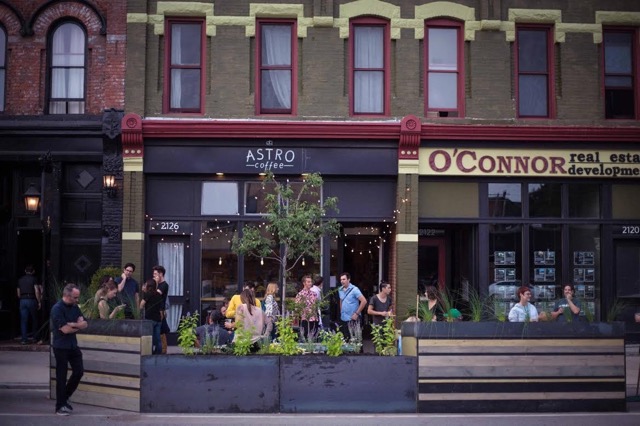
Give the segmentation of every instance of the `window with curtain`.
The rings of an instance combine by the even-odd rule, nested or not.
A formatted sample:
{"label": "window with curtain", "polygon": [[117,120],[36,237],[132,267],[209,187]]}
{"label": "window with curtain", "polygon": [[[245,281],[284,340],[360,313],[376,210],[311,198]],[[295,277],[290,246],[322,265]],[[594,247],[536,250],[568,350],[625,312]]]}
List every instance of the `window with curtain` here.
{"label": "window with curtain", "polygon": [[[160,242],[157,246],[158,263],[166,268],[165,280],[169,285],[169,289],[168,296],[184,296],[184,269],[185,247],[184,243],[168,242]],[[178,327],[180,318],[182,314],[182,304],[171,304],[167,313],[167,321],[170,328],[171,332],[176,332]]]}
{"label": "window with curtain", "polygon": [[386,99],[386,92],[388,88],[388,56],[386,44],[387,24],[379,24],[373,25],[364,20],[352,24],[352,103],[353,114],[387,114]]}
{"label": "window with curtain", "polygon": [[603,36],[604,66],[605,119],[634,119],[636,115],[635,108],[635,76],[633,60],[634,41],[637,37],[635,31],[629,30],[605,29]]}
{"label": "window with curtain", "polygon": [[259,66],[259,96],[257,100],[258,110],[260,114],[278,113],[283,114],[293,114],[293,103],[294,51],[293,36],[294,22],[258,22],[259,28],[259,58],[257,62]]}
{"label": "window with curtain", "polygon": [[168,21],[168,45],[166,51],[169,55],[166,74],[168,81],[165,87],[168,97],[165,101],[165,112],[202,112],[202,98],[204,91],[204,81],[203,41],[204,27],[202,21]]}
{"label": "window with curtain", "polygon": [[85,110],[86,49],[86,35],[84,29],[78,24],[74,22],[65,22],[55,28],[52,34],[50,44],[50,76],[49,99],[49,114],[83,114]]}
{"label": "window with curtain", "polygon": [[426,83],[427,111],[433,111],[440,117],[454,117],[461,116],[461,106],[459,100],[463,92],[463,88],[461,60],[461,24],[444,21],[429,21],[426,23],[425,42],[427,63],[426,74]]}
{"label": "window with curtain", "polygon": [[5,29],[0,25],[0,112],[5,110],[5,92],[6,70],[6,47],[7,37]]}
{"label": "window with curtain", "polygon": [[549,104],[552,80],[551,75],[551,68],[552,64],[550,52],[551,48],[550,39],[550,29],[546,27],[518,27],[516,37],[517,59],[518,111],[518,117],[550,117],[550,104]]}

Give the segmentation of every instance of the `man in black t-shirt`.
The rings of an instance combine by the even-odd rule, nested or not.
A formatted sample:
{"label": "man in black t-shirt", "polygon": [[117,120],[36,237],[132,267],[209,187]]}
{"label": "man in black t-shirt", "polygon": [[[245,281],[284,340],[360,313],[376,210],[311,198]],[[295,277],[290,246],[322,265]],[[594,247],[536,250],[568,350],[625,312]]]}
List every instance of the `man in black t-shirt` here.
{"label": "man in black t-shirt", "polygon": [[378,325],[382,324],[384,319],[392,315],[391,307],[392,303],[391,294],[391,285],[388,283],[383,281],[380,285],[378,294],[371,297],[368,307],[368,313],[371,317],[373,324]]}
{"label": "man in black t-shirt", "polygon": [[152,268],[153,272],[153,278],[157,285],[157,292],[163,296],[162,306],[162,318],[161,331],[162,351],[163,355],[167,353],[167,335],[170,331],[167,320],[167,314],[166,310],[168,297],[169,287],[164,278],[166,271],[164,267],[160,265],[157,265]]}

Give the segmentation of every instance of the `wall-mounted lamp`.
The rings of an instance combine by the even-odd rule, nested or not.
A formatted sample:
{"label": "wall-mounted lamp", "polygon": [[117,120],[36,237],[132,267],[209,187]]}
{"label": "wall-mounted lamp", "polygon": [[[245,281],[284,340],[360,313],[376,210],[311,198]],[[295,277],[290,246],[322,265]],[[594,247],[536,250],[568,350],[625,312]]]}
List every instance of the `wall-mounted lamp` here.
{"label": "wall-mounted lamp", "polygon": [[115,175],[104,175],[103,178],[103,190],[108,194],[106,195],[110,198],[114,198],[116,196],[117,192],[116,180]]}
{"label": "wall-mounted lamp", "polygon": [[27,212],[32,213],[36,213],[39,207],[41,194],[35,187],[35,186],[32,182],[24,195],[25,208]]}

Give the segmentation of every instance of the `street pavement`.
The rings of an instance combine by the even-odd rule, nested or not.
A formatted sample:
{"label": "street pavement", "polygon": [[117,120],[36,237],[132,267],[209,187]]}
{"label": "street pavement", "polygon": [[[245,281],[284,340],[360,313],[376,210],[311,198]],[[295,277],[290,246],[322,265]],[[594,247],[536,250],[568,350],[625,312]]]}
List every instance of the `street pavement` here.
{"label": "street pavement", "polygon": [[[402,426],[407,425],[458,426],[476,425],[481,426],[541,426],[545,425],[582,426],[635,426],[640,425],[640,402],[628,403],[628,412],[600,413],[513,413],[467,414],[454,413],[434,414],[391,414],[385,415],[337,414],[140,414],[75,403],[73,415],[67,416],[57,416],[54,412],[55,402],[49,398],[48,378],[49,374],[48,346],[29,351],[8,350],[0,344],[0,425],[89,425],[93,426],[118,424],[131,425],[247,425],[251,424],[268,425],[315,425],[348,426],[369,425]],[[639,356],[637,346],[627,351],[628,383],[628,395],[634,396]]]}

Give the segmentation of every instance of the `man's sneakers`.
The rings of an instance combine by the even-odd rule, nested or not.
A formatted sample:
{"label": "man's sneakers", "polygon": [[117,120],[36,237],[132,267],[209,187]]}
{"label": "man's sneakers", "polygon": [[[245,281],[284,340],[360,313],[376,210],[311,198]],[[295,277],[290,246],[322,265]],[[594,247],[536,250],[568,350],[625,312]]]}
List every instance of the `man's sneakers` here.
{"label": "man's sneakers", "polygon": [[70,415],[73,411],[73,407],[68,403],[70,402],[67,402],[55,411],[57,415],[66,416]]}
{"label": "man's sneakers", "polygon": [[71,410],[69,409],[67,405],[63,405],[63,406],[57,409],[56,412],[57,415],[65,416],[69,416],[71,414]]}

